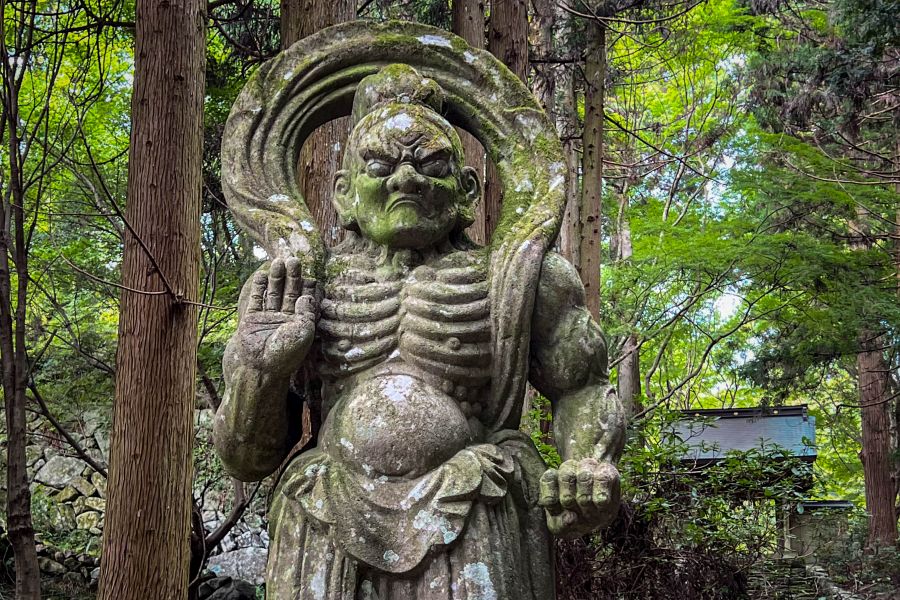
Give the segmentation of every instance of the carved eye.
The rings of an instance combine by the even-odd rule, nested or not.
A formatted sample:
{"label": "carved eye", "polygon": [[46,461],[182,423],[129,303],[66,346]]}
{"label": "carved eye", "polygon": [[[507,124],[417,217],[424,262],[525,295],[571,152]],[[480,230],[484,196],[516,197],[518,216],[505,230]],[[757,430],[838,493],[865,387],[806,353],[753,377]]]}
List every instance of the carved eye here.
{"label": "carved eye", "polygon": [[424,175],[431,177],[445,177],[449,171],[449,163],[445,160],[434,160],[422,164],[419,170]]}
{"label": "carved eye", "polygon": [[369,161],[366,166],[366,171],[369,176],[374,177],[385,177],[389,175],[393,172],[393,165],[382,161],[373,159]]}

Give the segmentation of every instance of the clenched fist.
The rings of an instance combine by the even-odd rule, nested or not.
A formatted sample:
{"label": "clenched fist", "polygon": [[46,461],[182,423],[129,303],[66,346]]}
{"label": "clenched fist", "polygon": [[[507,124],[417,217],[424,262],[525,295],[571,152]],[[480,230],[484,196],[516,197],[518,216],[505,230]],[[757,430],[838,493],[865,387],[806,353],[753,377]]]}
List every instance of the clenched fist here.
{"label": "clenched fist", "polygon": [[558,469],[548,469],[541,478],[539,503],[546,511],[548,528],[556,536],[569,538],[580,537],[610,523],[617,513],[620,501],[620,489],[619,472],[612,464],[591,458],[577,460],[569,460],[562,463]]}
{"label": "clenched fist", "polygon": [[318,308],[316,293],[316,282],[302,278],[300,261],[295,258],[285,260],[275,259],[267,270],[261,269],[253,276],[248,307],[240,320],[235,336],[238,350],[242,359],[255,368],[275,374],[287,375],[293,372],[305,357],[314,339]]}

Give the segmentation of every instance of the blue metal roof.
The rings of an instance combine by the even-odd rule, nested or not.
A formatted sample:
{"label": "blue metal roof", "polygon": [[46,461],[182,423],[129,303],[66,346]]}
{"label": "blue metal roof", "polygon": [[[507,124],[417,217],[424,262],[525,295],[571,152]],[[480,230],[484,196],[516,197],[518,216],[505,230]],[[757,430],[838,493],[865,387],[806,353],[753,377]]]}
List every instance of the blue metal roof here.
{"label": "blue metal roof", "polygon": [[684,417],[676,423],[674,433],[688,444],[690,450],[681,461],[714,462],[724,457],[729,450],[744,451],[755,449],[771,449],[775,446],[785,449],[795,456],[812,462],[816,458],[815,439],[815,417],[808,415],[806,405],[745,409],[725,409],[682,411]]}

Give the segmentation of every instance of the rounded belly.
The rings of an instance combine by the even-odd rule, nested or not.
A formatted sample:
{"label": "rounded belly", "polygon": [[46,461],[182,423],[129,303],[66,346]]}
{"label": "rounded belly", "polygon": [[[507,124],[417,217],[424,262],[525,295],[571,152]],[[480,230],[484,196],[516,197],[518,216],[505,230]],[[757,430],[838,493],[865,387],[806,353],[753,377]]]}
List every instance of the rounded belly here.
{"label": "rounded belly", "polygon": [[405,374],[385,374],[368,379],[346,391],[344,396],[330,412],[324,425],[322,438],[324,450],[354,469],[374,477],[381,475],[414,477],[430,471],[470,444],[472,437],[465,417],[454,400],[442,391],[423,381]]}

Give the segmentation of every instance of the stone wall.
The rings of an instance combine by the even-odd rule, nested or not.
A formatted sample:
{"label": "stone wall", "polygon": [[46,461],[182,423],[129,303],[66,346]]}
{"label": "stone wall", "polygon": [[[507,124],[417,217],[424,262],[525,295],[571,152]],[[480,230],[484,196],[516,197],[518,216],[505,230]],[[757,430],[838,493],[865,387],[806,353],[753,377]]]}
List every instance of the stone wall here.
{"label": "stone wall", "polygon": [[[33,510],[41,568],[44,575],[65,580],[75,585],[94,585],[99,575],[99,555],[106,503],[106,478],[88,465],[47,421],[36,414],[29,417],[29,443],[26,450],[29,472],[32,477]],[[217,575],[262,584],[268,545],[265,512],[268,488],[264,486],[257,490],[247,512],[217,547],[209,550],[208,569]],[[212,415],[210,410],[198,410],[196,414],[197,432],[195,497],[202,499],[202,514],[205,527],[211,532],[225,520],[233,501],[232,482],[222,472],[210,442]],[[66,428],[88,455],[104,467],[108,464],[109,442],[109,415],[104,410],[86,411],[76,423],[67,423]],[[5,507],[5,478],[0,478],[0,499]],[[5,460],[5,432],[2,433],[0,462]]]}

